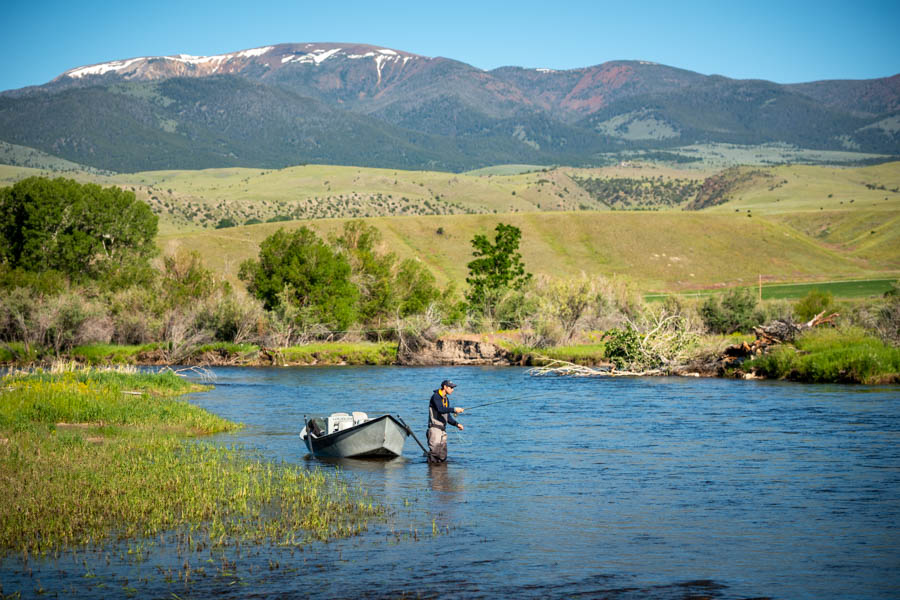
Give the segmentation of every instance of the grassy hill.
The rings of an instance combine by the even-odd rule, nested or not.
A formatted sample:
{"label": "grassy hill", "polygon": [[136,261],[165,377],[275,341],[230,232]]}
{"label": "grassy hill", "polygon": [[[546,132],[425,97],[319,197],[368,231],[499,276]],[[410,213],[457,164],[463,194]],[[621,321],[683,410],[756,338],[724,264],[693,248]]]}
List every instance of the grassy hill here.
{"label": "grassy hill", "polygon": [[82,171],[92,173],[103,173],[102,171],[63,159],[29,147],[12,144],[0,141],[0,165],[8,165],[25,167],[62,173],[74,173]]}
{"label": "grassy hill", "polygon": [[[700,182],[707,173],[696,169],[688,172],[662,167],[637,164],[631,166],[590,169],[540,169],[523,172],[517,167],[506,169],[502,167],[468,174],[456,174],[437,171],[414,171],[318,165],[306,165],[277,170],[235,168],[192,171],[154,171],[103,176],[92,173],[64,173],[66,177],[108,185],[117,185],[132,190],[160,216],[160,230],[166,233],[205,228],[210,230],[225,218],[239,225],[259,222],[331,218],[458,214],[498,214],[543,211],[605,210],[608,206],[580,186],[572,178],[658,178]],[[57,175],[19,167],[0,167],[0,181],[11,183],[20,178],[36,174]]]}
{"label": "grassy hill", "polygon": [[730,191],[727,202],[705,210],[714,213],[739,213],[762,215],[790,226],[815,240],[852,258],[897,266],[900,255],[900,163],[888,163],[880,165],[853,169],[796,165],[774,167],[762,170],[742,167],[743,172],[758,171],[763,175],[753,183]]}
{"label": "grassy hill", "polygon": [[[416,257],[428,265],[441,282],[455,281],[462,285],[471,255],[470,239],[477,233],[491,234],[498,221],[515,225],[523,230],[523,254],[530,271],[555,275],[600,274],[629,276],[645,290],[677,291],[756,283],[760,274],[769,282],[897,277],[900,268],[900,163],[851,168],[812,166],[743,167],[721,172],[655,166],[637,162],[599,169],[547,169],[516,165],[463,174],[313,165],[274,170],[236,168],[195,171],[160,171],[110,175],[81,172],[63,174],[81,180],[131,188],[161,216],[159,245],[168,252],[179,246],[199,250],[210,267],[234,280],[241,260],[256,256],[259,242],[278,228],[307,224],[324,236],[339,229],[347,218],[365,217],[383,232],[386,247],[405,257]],[[687,202],[666,206],[663,198],[649,194],[651,211],[612,210],[588,181],[623,181],[657,190],[687,183],[715,182],[716,202],[700,211],[681,211]],[[56,173],[21,167],[0,167],[0,181],[9,183],[28,175]],[[230,219],[242,226],[213,229],[221,219]]]}
{"label": "grassy hill", "polygon": [[[556,276],[574,276],[581,273],[630,276],[642,289],[675,291],[755,283],[761,274],[765,281],[795,281],[804,279],[878,277],[899,272],[900,265],[889,266],[860,261],[828,247],[782,223],[740,215],[675,212],[582,212],[395,217],[367,219],[383,233],[385,247],[404,257],[413,257],[424,262],[441,281],[464,282],[467,262],[472,259],[470,239],[477,233],[490,234],[499,221],[522,228],[522,255],[529,271]],[[257,256],[259,242],[280,227],[295,227],[306,224],[323,236],[342,228],[343,219],[327,219],[305,222],[263,224],[219,230],[162,235],[158,243],[168,253],[180,247],[198,251],[211,268],[233,280],[241,261]]]}

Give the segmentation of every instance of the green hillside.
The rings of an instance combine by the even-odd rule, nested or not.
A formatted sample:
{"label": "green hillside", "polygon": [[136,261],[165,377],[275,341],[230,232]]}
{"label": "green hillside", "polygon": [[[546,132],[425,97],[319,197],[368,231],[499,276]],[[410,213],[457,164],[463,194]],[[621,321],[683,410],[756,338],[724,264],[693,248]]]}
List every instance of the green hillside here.
{"label": "green hillside", "polygon": [[[426,263],[442,283],[452,280],[462,285],[472,250],[470,241],[476,233],[490,234],[498,222],[515,225],[523,231],[522,254],[529,271],[556,276],[574,276],[580,273],[629,276],[643,289],[674,291],[755,283],[761,274],[765,281],[794,281],[807,279],[881,277],[893,276],[900,272],[900,264],[888,265],[862,262],[822,245],[782,223],[740,215],[673,212],[582,212],[397,217],[368,219],[383,235],[385,247],[404,257],[413,257]],[[199,251],[211,268],[234,280],[241,261],[256,255],[260,241],[281,227],[309,226],[324,236],[341,228],[343,219],[330,219],[305,222],[262,224],[221,230],[161,235],[158,242],[166,253],[181,247]]]}
{"label": "green hillside", "polygon": [[[235,168],[192,171],[154,171],[106,176],[89,173],[65,173],[66,177],[108,185],[118,185],[132,190],[160,216],[160,231],[171,232],[214,227],[225,218],[239,225],[256,222],[327,218],[451,214],[487,214],[552,210],[605,209],[606,205],[594,198],[574,181],[571,175],[600,177],[615,173],[629,173],[633,176],[691,177],[699,181],[702,172],[680,173],[671,170],[648,167],[636,169],[547,169],[510,175],[480,175],[316,165],[306,165],[277,170]],[[11,183],[25,177],[41,173],[32,169],[0,166],[0,181]]]}
{"label": "green hillside", "polygon": [[897,266],[900,258],[900,163],[895,162],[874,166],[855,168],[843,168],[795,165],[774,167],[761,170],[742,166],[741,171],[762,173],[753,183],[727,191],[727,203],[705,209],[713,213],[741,213],[765,216],[786,224],[818,241],[856,259]]}
{"label": "green hillside", "polygon": [[[110,175],[80,172],[64,174],[77,179],[132,189],[160,215],[160,246],[168,252],[180,245],[199,250],[211,267],[234,279],[241,260],[255,256],[259,242],[278,228],[307,224],[323,234],[337,230],[346,218],[367,218],[383,231],[386,245],[404,257],[414,256],[427,263],[441,281],[464,282],[465,266],[471,257],[470,239],[477,233],[490,233],[498,221],[523,228],[523,253],[532,272],[572,276],[582,272],[629,275],[645,290],[678,291],[758,282],[759,275],[769,282],[897,277],[900,263],[900,163],[852,168],[813,166],[745,167],[718,172],[671,168],[635,163],[599,169],[542,169],[525,172],[519,166],[472,174],[312,165],[273,170],[233,168],[196,171],[160,171]],[[701,185],[712,202],[700,211],[681,210],[691,202],[667,193]],[[9,183],[34,174],[57,175],[25,167],[0,167],[0,181]],[[621,202],[621,191],[643,194],[640,203]],[[213,229],[224,219],[242,226]],[[611,189],[619,195],[614,203],[604,196]],[[653,210],[608,210],[609,205],[616,209],[640,207]]]}

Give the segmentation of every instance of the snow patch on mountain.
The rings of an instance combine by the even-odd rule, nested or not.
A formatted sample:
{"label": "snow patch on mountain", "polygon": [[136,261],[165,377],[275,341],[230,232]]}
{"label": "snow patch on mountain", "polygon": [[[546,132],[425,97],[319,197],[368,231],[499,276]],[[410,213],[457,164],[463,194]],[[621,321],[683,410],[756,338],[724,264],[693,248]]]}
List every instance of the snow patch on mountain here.
{"label": "snow patch on mountain", "polygon": [[[184,73],[183,67],[177,71],[180,75],[208,75],[232,70],[231,63],[260,57],[275,50],[272,59],[280,59],[280,65],[286,65],[292,63],[320,65],[328,59],[340,57],[350,59],[373,59],[380,83],[383,68],[387,63],[395,63],[404,65],[409,61],[420,57],[385,48],[371,47],[365,48],[365,52],[349,50],[329,44],[308,43],[301,46],[285,47],[267,46],[218,55],[202,56],[183,54],[168,56],[154,56],[120,60],[89,66],[79,67],[63,73],[60,77],[78,79],[88,76],[98,76],[113,72],[120,72],[129,68],[138,70],[143,74],[148,65],[158,62],[176,63],[192,67],[188,73]],[[158,76],[165,71],[152,70]],[[273,66],[266,62],[265,67]]]}
{"label": "snow patch on mountain", "polygon": [[69,77],[76,78],[80,78],[89,75],[102,75],[111,71],[118,71],[126,68],[138,61],[145,60],[144,58],[136,58],[128,60],[116,61],[90,66],[77,68],[66,73]]}
{"label": "snow patch on mountain", "polygon": [[233,53],[209,56],[198,56],[183,54],[172,56],[141,57],[125,60],[115,61],[84,67],[79,67],[63,74],[72,78],[80,78],[90,75],[101,75],[113,71],[120,71],[141,61],[165,60],[179,62],[192,65],[202,65],[210,63],[218,63],[216,67],[227,61],[237,58],[252,58],[261,56],[272,50],[274,46],[266,46]]}
{"label": "snow patch on mountain", "polygon": [[253,49],[249,49],[238,52],[235,56],[240,57],[257,57],[267,53],[273,49],[273,46],[266,46]]}
{"label": "snow patch on mountain", "polygon": [[335,48],[330,50],[318,49],[313,50],[309,53],[300,55],[295,54],[284,56],[281,60],[282,64],[293,62],[302,63],[309,63],[320,64],[324,61],[340,52],[343,48]]}

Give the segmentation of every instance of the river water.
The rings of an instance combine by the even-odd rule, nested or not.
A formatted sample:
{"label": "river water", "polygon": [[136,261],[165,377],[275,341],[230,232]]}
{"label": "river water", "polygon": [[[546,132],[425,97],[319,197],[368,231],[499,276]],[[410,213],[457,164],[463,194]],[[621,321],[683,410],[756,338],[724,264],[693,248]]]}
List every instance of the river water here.
{"label": "river water", "polygon": [[[188,597],[332,598],[393,597],[504,598],[899,598],[900,587],[900,386],[801,385],[779,382],[665,378],[537,378],[518,368],[469,368],[332,367],[288,369],[216,368],[216,390],[191,396],[189,400],[248,427],[216,439],[246,445],[275,460],[341,471],[342,476],[359,482],[392,510],[388,521],[355,538],[315,545],[297,553],[278,548],[250,559],[261,564],[232,578],[209,578],[189,588],[157,578],[120,585],[114,566],[95,565],[92,575],[107,583],[59,581],[83,596]],[[389,461],[323,461],[309,457],[297,436],[304,415],[356,410],[402,415],[424,443],[428,397],[445,377],[458,383],[452,403],[462,407],[509,399],[460,416],[466,431],[449,430],[449,464],[428,466],[411,438],[402,457]],[[41,574],[41,564],[25,577],[7,563],[1,571],[6,593],[19,589],[28,598]],[[52,590],[52,567],[48,565],[41,584]]]}

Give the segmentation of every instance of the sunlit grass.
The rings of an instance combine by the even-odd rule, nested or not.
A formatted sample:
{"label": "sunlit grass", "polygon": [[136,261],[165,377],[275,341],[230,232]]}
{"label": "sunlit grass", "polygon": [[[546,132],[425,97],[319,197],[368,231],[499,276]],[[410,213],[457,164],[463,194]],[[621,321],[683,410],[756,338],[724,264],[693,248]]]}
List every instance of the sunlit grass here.
{"label": "sunlit grass", "polygon": [[139,352],[155,350],[160,344],[126,345],[102,344],[95,344],[76,346],[68,353],[73,359],[85,364],[92,365],[115,364],[126,364],[134,362]]}
{"label": "sunlit grass", "polygon": [[281,350],[281,356],[286,364],[315,364],[319,365],[350,364],[386,365],[395,363],[397,358],[397,344],[393,342],[322,342],[290,347]]}
{"label": "sunlit grass", "polygon": [[832,329],[823,328],[811,331],[799,337],[794,346],[783,345],[744,365],[768,377],[788,379],[807,382],[824,382],[873,383],[900,382],[900,348],[891,347],[858,328]]}
{"label": "sunlit grass", "polygon": [[178,554],[243,543],[296,545],[337,536],[355,535],[365,529],[369,519],[383,514],[383,508],[337,476],[293,465],[269,463],[239,448],[185,439],[185,434],[192,435],[232,430],[241,427],[177,398],[198,387],[169,372],[161,374],[87,369],[7,375],[0,382],[0,485],[5,497],[0,506],[0,556],[15,554],[25,559],[80,547],[99,546],[126,540],[139,541],[167,531],[176,535]]}
{"label": "sunlit grass", "polygon": [[57,373],[41,371],[31,373],[15,373],[2,378],[3,392],[0,396],[0,429],[12,428],[18,430],[31,427],[37,424],[76,423],[119,425],[154,425],[180,428],[183,432],[212,433],[234,429],[238,425],[232,424],[177,397],[188,392],[209,389],[189,382],[171,372],[157,374],[123,370],[101,370],[88,368]]}

